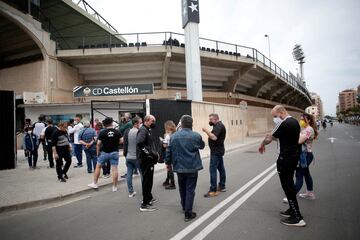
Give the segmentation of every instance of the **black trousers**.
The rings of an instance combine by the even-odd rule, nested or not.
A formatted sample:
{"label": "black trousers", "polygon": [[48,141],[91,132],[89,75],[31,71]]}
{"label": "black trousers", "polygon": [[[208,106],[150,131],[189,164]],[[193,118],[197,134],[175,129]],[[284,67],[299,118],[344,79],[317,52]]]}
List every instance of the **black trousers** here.
{"label": "black trousers", "polygon": [[146,163],[145,164],[141,163],[140,165],[141,171],[142,177],[143,175],[142,183],[143,203],[143,205],[146,205],[150,203],[153,198],[152,191],[153,183],[154,169],[154,165]]}
{"label": "black trousers", "polygon": [[38,157],[38,149],[34,149],[33,151],[29,150],[28,151],[28,155],[27,155],[29,167],[31,167],[35,168],[37,163]]}
{"label": "black trousers", "polygon": [[47,156],[47,147],[45,143],[45,140],[40,140],[42,145],[43,151],[43,159],[46,160]]}
{"label": "black trousers", "polygon": [[289,206],[294,217],[295,217],[299,220],[303,219],[303,218],[300,212],[298,202],[296,196],[297,193],[295,188],[294,179],[294,175],[298,161],[299,157],[299,154],[293,154],[295,155],[285,156],[279,156],[278,160],[277,161],[277,169],[281,184],[281,185],[288,200]]}
{"label": "black trousers", "polygon": [[54,167],[54,163],[53,156],[52,146],[51,145],[47,145],[46,148],[46,149],[48,156],[49,165],[51,168]]}
{"label": "black trousers", "polygon": [[[56,161],[56,171],[59,179],[63,178],[64,174],[67,174],[68,171],[72,162],[71,155],[70,151],[68,147],[60,147],[62,148],[57,148],[56,150],[59,157]],[[65,161],[65,165],[63,168],[63,159]]]}
{"label": "black trousers", "polygon": [[198,177],[198,172],[194,172],[196,173],[177,173],[178,177],[179,192],[180,194],[182,208],[185,213],[185,217],[190,216],[191,216],[193,208],[193,204],[195,195],[195,191]]}
{"label": "black trousers", "polygon": [[166,164],[167,170],[167,177],[165,181],[165,182],[170,184],[171,185],[175,185],[174,174],[173,169],[171,164],[167,165]]}
{"label": "black trousers", "polygon": [[103,175],[110,175],[111,166],[110,161],[111,160],[108,160],[102,165]]}

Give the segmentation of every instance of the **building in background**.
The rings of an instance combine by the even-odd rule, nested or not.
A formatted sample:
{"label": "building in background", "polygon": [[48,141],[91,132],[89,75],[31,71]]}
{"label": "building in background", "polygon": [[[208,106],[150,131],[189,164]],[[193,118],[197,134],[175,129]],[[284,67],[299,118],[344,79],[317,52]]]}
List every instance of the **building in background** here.
{"label": "building in background", "polygon": [[320,96],[316,93],[312,92],[311,91],[310,96],[311,94],[312,106],[307,108],[313,109],[312,108],[313,106],[315,111],[316,109],[317,113],[318,114],[312,114],[315,115],[317,119],[322,119],[324,117],[323,104],[323,103]]}
{"label": "building in background", "polygon": [[305,111],[305,112],[314,116],[317,121],[319,118],[319,114],[318,107],[314,105],[307,107]]}
{"label": "building in background", "polygon": [[358,89],[348,89],[344,90],[339,93],[339,112],[343,112],[351,108],[353,108],[360,104],[357,101],[358,92],[359,86]]}
{"label": "building in background", "polygon": [[337,115],[341,112],[340,111],[339,101],[336,105],[336,113]]}

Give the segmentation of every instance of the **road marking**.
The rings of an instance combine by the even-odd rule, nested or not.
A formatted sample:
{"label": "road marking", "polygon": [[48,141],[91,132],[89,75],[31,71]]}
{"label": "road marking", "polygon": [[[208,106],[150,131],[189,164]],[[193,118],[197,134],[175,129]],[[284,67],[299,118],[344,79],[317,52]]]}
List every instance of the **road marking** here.
{"label": "road marking", "polygon": [[248,182],[235,192],[227,198],[218,204],[203,215],[187,227],[185,228],[169,240],[180,240],[182,239],[195,229],[209,218],[218,211],[247,189],[249,187],[258,180],[276,167],[275,163],[268,168]]}
{"label": "road marking", "polygon": [[63,202],[51,204],[50,205],[40,209],[39,211],[42,211],[54,208],[56,208],[67,205],[73,203],[83,200],[90,198],[92,197],[90,196],[81,196],[74,199],[68,200],[67,200]]}
{"label": "road marking", "polygon": [[257,191],[267,182],[277,173],[276,169],[269,174],[261,181],[257,184],[244,195],[233,204],[212,222],[208,225],[199,233],[191,240],[202,240],[216,228],[227,218],[237,209],[249,198]]}
{"label": "road marking", "polygon": [[332,142],[330,143],[334,143],[334,140],[337,138],[330,137],[332,138],[327,138]]}

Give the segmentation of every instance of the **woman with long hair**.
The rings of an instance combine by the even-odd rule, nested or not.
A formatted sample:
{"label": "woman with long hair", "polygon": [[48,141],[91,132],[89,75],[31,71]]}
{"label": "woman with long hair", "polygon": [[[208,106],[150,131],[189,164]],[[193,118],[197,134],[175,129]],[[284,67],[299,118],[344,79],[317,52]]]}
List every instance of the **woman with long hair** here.
{"label": "woman with long hair", "polygon": [[[170,142],[171,135],[176,132],[176,126],[174,122],[170,120],[171,121],[166,121],[164,125],[165,130],[165,134],[163,143],[163,147],[166,149],[169,146]],[[174,189],[176,189],[173,170],[171,164],[168,164],[166,165],[167,169],[167,177],[163,184],[164,188],[169,190]]]}
{"label": "woman with long hair", "polygon": [[302,144],[302,151],[297,169],[296,170],[296,180],[295,184],[297,193],[301,190],[303,183],[303,179],[305,179],[307,190],[305,193],[300,193],[299,196],[306,199],[313,200],[315,199],[315,195],[313,189],[313,181],[312,177],[310,173],[309,167],[312,162],[314,158],[312,148],[313,140],[317,139],[318,133],[316,122],[313,115],[305,113],[301,116],[300,121],[301,131],[299,139],[299,144]]}

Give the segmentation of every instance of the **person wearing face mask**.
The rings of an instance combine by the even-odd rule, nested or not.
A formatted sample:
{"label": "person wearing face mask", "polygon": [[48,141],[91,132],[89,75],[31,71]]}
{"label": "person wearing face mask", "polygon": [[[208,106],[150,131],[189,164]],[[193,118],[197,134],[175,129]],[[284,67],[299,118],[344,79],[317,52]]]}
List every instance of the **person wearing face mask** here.
{"label": "person wearing face mask", "polygon": [[280,214],[283,218],[280,222],[285,225],[302,227],[307,226],[300,212],[296,196],[296,191],[294,181],[293,179],[300,155],[301,147],[299,144],[300,126],[298,121],[289,115],[284,107],[280,105],[276,105],[271,111],[272,116],[276,125],[272,133],[267,135],[259,147],[259,151],[262,155],[265,151],[265,145],[269,144],[274,140],[279,140],[279,155],[277,161],[277,169],[281,184],[282,187],[288,200],[289,209],[285,211],[281,211]]}
{"label": "person wearing face mask", "polygon": [[[71,165],[72,160],[71,157],[71,143],[70,143],[68,134],[67,129],[67,123],[65,122],[60,122],[58,125],[58,129],[55,130],[52,135],[52,149],[54,157],[56,164],[56,170],[59,182],[66,182],[66,179],[68,179],[67,173]],[[65,162],[64,168],[63,165],[63,159]]]}
{"label": "person wearing face mask", "polygon": [[24,147],[28,160],[29,168],[31,169],[35,169],[38,167],[36,167],[38,156],[38,140],[37,136],[33,133],[33,128],[34,127],[30,126],[25,129],[26,133],[24,137]]}
{"label": "person wearing face mask", "polygon": [[304,198],[310,200],[315,200],[315,195],[313,189],[313,180],[310,174],[309,167],[313,160],[314,156],[312,150],[312,145],[313,141],[317,138],[318,134],[316,127],[316,123],[314,117],[309,114],[305,113],[301,116],[300,121],[301,131],[299,140],[299,144],[302,144],[302,153],[299,162],[298,166],[295,173],[296,179],[295,185],[297,194],[301,190],[303,183],[303,179],[305,179],[307,190],[305,193],[300,193],[298,197]]}
{"label": "person wearing face mask", "polygon": [[[214,113],[209,115],[209,125],[213,127],[212,131],[210,131],[206,128],[201,129],[208,135],[208,142],[210,149],[210,188],[208,192],[203,197],[213,197],[217,196],[221,192],[225,192],[226,190],[225,183],[226,185],[226,175],[223,158],[225,151],[224,143],[226,136],[226,129],[223,123],[219,119],[218,114]],[[217,171],[219,171],[220,179],[218,186],[217,185]]]}
{"label": "person wearing face mask", "polygon": [[[304,113],[300,118],[299,122],[301,129],[299,140],[299,144],[302,144],[301,153],[298,164],[295,174],[296,180],[295,184],[296,192],[297,194],[301,190],[303,183],[303,179],[305,179],[307,190],[305,193],[300,193],[298,197],[304,198],[310,200],[315,200],[315,195],[313,189],[313,181],[310,172],[309,167],[312,162],[314,158],[312,151],[312,146],[313,140],[317,138],[318,133],[316,123],[314,118],[311,114]],[[288,203],[287,197],[283,199],[283,203]]]}
{"label": "person wearing face mask", "polygon": [[143,200],[140,207],[140,211],[145,212],[151,212],[157,210],[153,205],[157,200],[153,197],[152,192],[153,181],[154,169],[154,165],[158,162],[159,156],[151,130],[156,126],[155,124],[156,120],[153,115],[147,115],[144,119],[143,126],[139,130],[137,134],[136,140],[137,150],[137,157],[140,161],[141,174],[143,179],[142,184]]}

